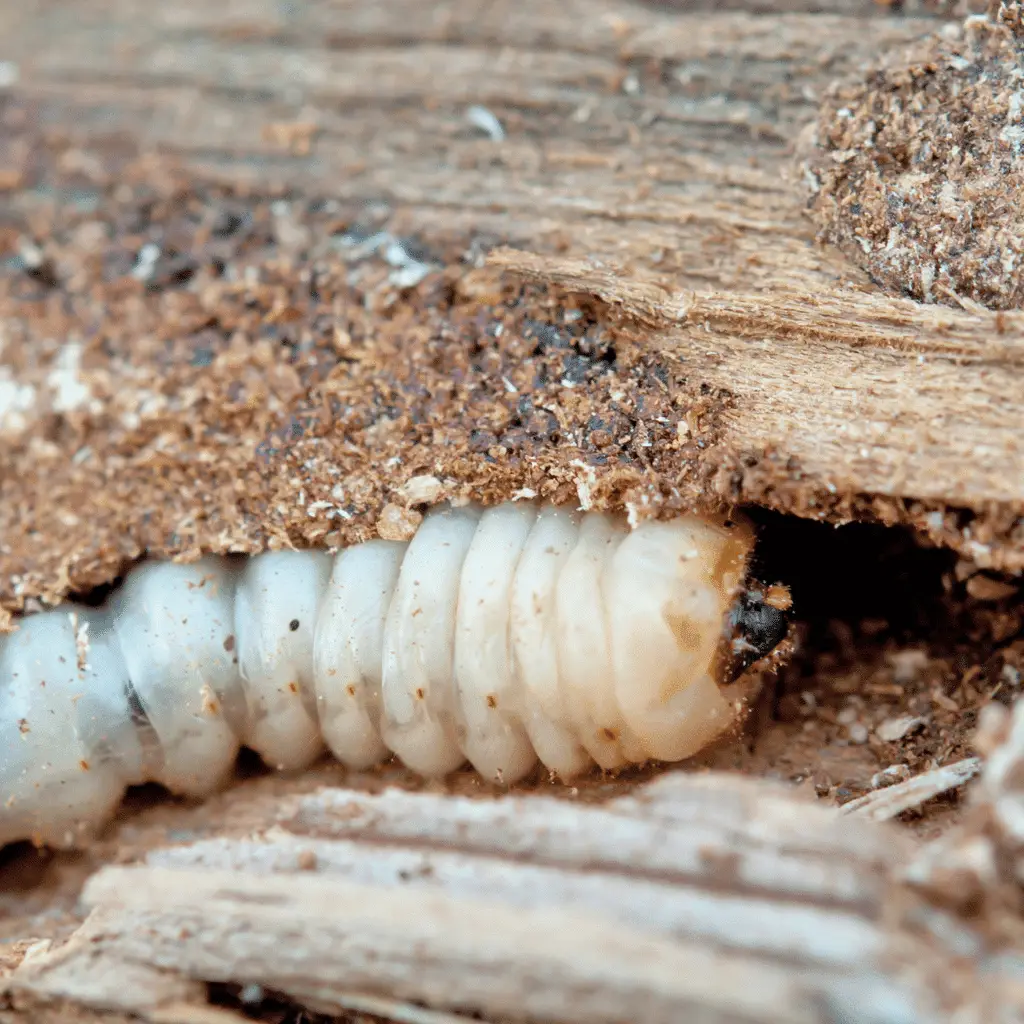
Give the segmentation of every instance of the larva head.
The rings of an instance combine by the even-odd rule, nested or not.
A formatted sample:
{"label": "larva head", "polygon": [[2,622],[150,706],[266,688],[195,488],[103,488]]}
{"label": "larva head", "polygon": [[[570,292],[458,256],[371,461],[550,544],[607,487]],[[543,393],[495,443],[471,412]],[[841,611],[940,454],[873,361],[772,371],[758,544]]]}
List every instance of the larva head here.
{"label": "larva head", "polygon": [[736,520],[711,520],[686,515],[670,521],[652,521],[641,524],[626,537],[613,557],[608,577],[609,617],[617,697],[625,720],[652,758],[675,761],[692,755],[716,738],[735,720],[736,710],[721,690],[729,669],[729,659],[723,658],[723,634],[732,630],[731,610],[742,590],[755,533],[747,522]]}
{"label": "larva head", "polygon": [[741,671],[772,652],[787,636],[789,629],[790,594],[786,588],[777,585],[769,587],[744,587],[733,603],[728,622],[728,654],[734,662],[734,671]]}

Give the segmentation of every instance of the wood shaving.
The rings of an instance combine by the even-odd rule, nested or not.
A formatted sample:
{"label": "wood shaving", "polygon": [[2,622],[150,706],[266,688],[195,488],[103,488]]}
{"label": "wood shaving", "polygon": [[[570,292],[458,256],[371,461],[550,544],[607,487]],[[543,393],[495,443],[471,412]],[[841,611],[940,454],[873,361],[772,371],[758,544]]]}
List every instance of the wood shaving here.
{"label": "wood shaving", "polygon": [[900,814],[918,807],[937,796],[962,785],[977,775],[981,768],[981,761],[977,758],[968,758],[953,764],[939,767],[899,784],[875,791],[843,805],[839,812],[845,815],[854,815],[876,821],[885,821],[896,817]]}

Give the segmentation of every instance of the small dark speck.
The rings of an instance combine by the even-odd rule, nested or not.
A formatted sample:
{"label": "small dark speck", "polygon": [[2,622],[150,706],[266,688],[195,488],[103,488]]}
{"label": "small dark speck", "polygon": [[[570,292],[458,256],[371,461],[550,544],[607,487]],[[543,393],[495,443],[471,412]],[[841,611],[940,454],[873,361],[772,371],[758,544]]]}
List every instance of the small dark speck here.
{"label": "small dark speck", "polygon": [[301,622],[297,619],[292,619],[289,624],[289,629],[294,632],[298,630]]}

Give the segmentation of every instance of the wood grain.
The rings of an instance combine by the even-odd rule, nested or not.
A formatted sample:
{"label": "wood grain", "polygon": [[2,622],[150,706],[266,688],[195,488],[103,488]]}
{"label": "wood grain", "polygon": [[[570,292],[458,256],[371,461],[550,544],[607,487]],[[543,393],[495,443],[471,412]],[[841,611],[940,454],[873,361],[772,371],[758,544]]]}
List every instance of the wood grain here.
{"label": "wood grain", "polygon": [[195,981],[256,984],[321,1012],[342,1013],[355,996],[407,1000],[446,1012],[482,1012],[490,1019],[575,1022],[700,1020],[717,1024],[809,1024],[844,1020],[902,1022],[980,1021],[1024,1011],[1024,1002],[1013,988],[1011,963],[993,955],[965,964],[963,951],[980,940],[963,921],[918,899],[900,878],[920,848],[903,833],[810,805],[763,783],[714,774],[701,777],[671,775],[602,806],[539,797],[486,800],[388,791],[376,796],[329,789],[282,804],[278,823],[245,839],[213,839],[152,852],[141,866],[103,868],[83,894],[93,914],[66,945],[28,957],[9,979],[8,992],[23,1013],[66,1004],[159,1020],[169,1005],[196,1004]]}

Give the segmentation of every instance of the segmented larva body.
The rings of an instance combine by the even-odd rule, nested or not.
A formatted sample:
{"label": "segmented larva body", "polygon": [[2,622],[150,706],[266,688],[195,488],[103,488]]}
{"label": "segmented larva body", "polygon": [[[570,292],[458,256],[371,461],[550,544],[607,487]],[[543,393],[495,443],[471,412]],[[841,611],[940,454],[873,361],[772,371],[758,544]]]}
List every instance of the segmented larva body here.
{"label": "segmented larva body", "polygon": [[152,780],[185,797],[204,797],[226,782],[242,744],[256,751],[269,766],[293,770],[308,766],[326,747],[352,768],[366,768],[394,754],[423,776],[441,777],[468,761],[486,778],[511,784],[540,762],[565,779],[589,768],[686,758],[718,736],[734,720],[735,710],[719,688],[727,669],[730,612],[743,583],[754,534],[747,525],[690,516],[629,527],[622,518],[518,501],[486,509],[442,507],[428,513],[410,543],[373,540],[339,552],[281,551],[242,558],[208,557],[192,564],[141,563],[101,609],[70,605],[27,617],[0,645],[0,844],[25,838],[53,845],[71,845],[111,818],[127,786]]}

